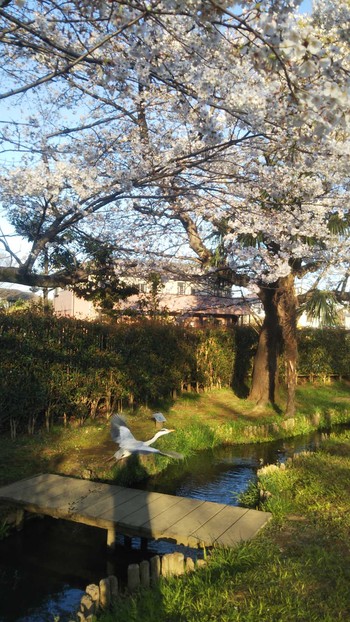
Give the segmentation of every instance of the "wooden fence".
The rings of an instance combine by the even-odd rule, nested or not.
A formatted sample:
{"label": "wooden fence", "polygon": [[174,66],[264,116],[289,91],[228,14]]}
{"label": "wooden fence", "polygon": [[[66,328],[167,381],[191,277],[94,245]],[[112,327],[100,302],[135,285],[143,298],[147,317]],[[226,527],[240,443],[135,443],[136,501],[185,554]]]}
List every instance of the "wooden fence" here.
{"label": "wooden fence", "polygon": [[[157,584],[161,577],[166,578],[177,576],[202,568],[206,565],[206,561],[202,559],[194,560],[190,557],[186,557],[180,552],[174,552],[160,556],[156,555],[149,560],[143,560],[139,564],[133,563],[128,566],[127,575],[127,584],[126,591],[132,594],[140,588],[149,589],[153,587]],[[84,594],[81,599],[79,609],[76,616],[80,622],[92,622],[94,617],[99,610],[105,610],[111,607],[117,599],[120,592],[120,588],[117,578],[113,575],[100,580],[99,585],[93,584],[87,586]],[[69,622],[76,622],[72,620]]]}

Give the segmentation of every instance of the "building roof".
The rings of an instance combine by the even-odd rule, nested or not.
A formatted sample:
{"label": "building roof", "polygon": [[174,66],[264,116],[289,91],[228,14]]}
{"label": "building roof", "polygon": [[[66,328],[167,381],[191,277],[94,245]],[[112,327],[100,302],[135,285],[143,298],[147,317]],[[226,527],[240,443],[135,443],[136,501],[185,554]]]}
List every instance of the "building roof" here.
{"label": "building roof", "polygon": [[[162,312],[183,317],[196,315],[199,316],[209,315],[224,316],[237,316],[246,315],[251,313],[250,305],[252,301],[246,301],[242,298],[238,299],[215,296],[201,295],[162,294],[159,298],[157,306],[158,310]],[[137,311],[141,310],[140,303],[148,298],[137,295],[133,295],[120,304],[120,309],[123,311],[130,310]]]}

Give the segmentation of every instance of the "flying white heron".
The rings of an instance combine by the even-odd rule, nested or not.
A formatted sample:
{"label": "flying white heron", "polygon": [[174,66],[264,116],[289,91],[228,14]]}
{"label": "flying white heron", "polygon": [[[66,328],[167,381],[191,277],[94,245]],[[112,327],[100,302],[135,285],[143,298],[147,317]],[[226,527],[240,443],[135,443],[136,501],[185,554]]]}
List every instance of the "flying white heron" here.
{"label": "flying white heron", "polygon": [[144,454],[148,455],[154,453],[177,459],[183,459],[183,455],[172,451],[161,451],[151,446],[160,436],[176,431],[172,429],[163,428],[156,433],[150,440],[144,442],[136,439],[133,435],[123,419],[118,415],[114,414],[111,419],[111,435],[113,440],[119,445],[119,449],[113,456],[117,461],[135,454]]}

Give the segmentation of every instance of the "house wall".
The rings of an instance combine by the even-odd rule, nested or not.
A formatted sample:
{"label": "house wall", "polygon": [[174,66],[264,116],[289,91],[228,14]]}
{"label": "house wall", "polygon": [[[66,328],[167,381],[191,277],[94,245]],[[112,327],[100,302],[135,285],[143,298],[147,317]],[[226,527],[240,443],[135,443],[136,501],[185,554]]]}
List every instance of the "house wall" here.
{"label": "house wall", "polygon": [[99,315],[98,311],[94,308],[93,303],[77,297],[72,291],[68,290],[58,289],[55,293],[53,301],[54,311],[58,316],[66,316],[73,317],[77,319],[96,319]]}
{"label": "house wall", "polygon": [[[184,281],[171,280],[163,281],[163,286],[160,290],[160,295],[164,294],[179,295],[190,295],[194,293],[200,293],[190,282]],[[147,281],[134,279],[130,279],[130,281],[140,288],[140,292],[145,293],[149,293],[151,290],[151,286]],[[196,289],[196,292],[193,291]]]}

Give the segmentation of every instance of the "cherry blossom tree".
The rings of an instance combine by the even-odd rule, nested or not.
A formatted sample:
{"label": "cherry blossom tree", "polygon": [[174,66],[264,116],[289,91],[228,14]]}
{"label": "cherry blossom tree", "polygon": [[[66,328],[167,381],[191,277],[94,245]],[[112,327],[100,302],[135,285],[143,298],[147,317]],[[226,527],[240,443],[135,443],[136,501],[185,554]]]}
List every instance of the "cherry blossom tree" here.
{"label": "cherry blossom tree", "polygon": [[221,0],[102,1],[94,3],[72,0],[59,5],[52,0],[0,1],[0,42],[2,57],[4,117],[0,121],[3,166],[1,198],[3,209],[16,231],[30,242],[32,248],[24,259],[13,252],[6,236],[1,241],[12,263],[0,268],[1,280],[40,286],[101,283],[101,268],[107,264],[110,282],[123,290],[122,276],[147,264],[176,271],[179,261],[190,273],[255,289],[264,306],[265,317],[254,367],[251,397],[258,402],[275,401],[278,356],[284,344],[288,392],[287,415],[293,415],[297,357],[296,336],[297,302],[293,280],[311,273],[318,279],[332,266],[339,270],[338,297],[346,297],[349,216],[348,209],[349,47],[345,21],[347,2],[332,0],[332,12],[320,0],[312,17],[297,15],[297,2],[278,0],[241,2],[241,9]]}

